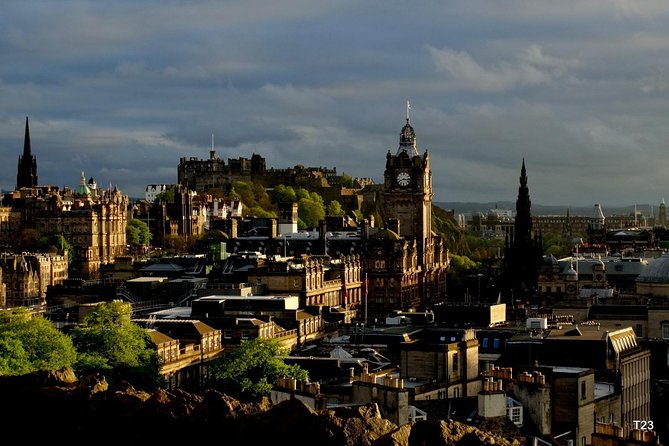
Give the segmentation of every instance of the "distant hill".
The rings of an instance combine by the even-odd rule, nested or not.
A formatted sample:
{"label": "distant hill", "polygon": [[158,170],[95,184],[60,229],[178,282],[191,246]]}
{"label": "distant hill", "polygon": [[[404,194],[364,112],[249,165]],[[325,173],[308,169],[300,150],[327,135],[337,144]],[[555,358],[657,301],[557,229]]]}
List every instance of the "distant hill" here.
{"label": "distant hill", "polygon": [[[509,209],[515,212],[515,202],[509,201],[500,201],[496,202],[437,202],[436,205],[444,209],[453,209],[456,214],[466,214],[474,212],[486,212],[491,209]],[[568,208],[571,216],[592,216],[594,212],[594,202],[592,206],[544,205],[532,203],[532,215],[565,215]],[[623,206],[615,206],[609,207],[602,203],[602,209],[605,216],[614,215],[628,215],[633,214],[635,205]],[[637,211],[647,214],[651,213],[651,205],[647,204],[636,204]],[[653,213],[657,214],[658,205],[652,205]]]}

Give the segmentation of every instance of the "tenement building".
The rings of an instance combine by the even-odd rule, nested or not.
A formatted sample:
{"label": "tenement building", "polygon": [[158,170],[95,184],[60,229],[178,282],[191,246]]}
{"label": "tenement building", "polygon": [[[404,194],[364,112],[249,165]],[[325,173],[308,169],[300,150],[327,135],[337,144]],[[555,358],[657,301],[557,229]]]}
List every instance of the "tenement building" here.
{"label": "tenement building", "polygon": [[37,185],[36,160],[32,154],[28,125],[27,121],[23,154],[19,162],[19,172],[17,176],[17,190],[4,195],[0,208],[0,242],[15,249],[24,249],[28,240],[51,236],[63,236],[71,246],[72,271],[83,278],[96,278],[101,264],[113,262],[114,258],[126,253],[126,228],[128,216],[128,197],[120,192],[117,188],[100,189],[93,178],[87,181],[82,171],[79,187],[72,189]]}

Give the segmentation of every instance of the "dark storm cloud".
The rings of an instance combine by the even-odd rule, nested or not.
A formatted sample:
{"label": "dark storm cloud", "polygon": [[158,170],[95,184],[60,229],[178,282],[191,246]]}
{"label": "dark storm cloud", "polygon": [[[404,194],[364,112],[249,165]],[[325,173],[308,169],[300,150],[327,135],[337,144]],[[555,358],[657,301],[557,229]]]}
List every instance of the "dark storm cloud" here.
{"label": "dark storm cloud", "polygon": [[408,99],[420,149],[431,152],[436,201],[491,201],[515,199],[521,159],[526,158],[533,201],[551,204],[658,202],[667,194],[669,89],[669,14],[663,1],[603,0],[553,2],[517,0],[498,2],[480,0],[399,2],[243,1],[114,1],[5,1],[0,19],[0,101],[0,148],[5,163],[0,164],[0,187],[14,187],[17,160],[22,148],[24,118],[28,114],[41,183],[75,186],[82,171],[101,185],[117,185],[132,196],[141,196],[147,183],[174,182],[180,156],[207,158],[213,133],[218,157],[233,158],[261,153],[272,167],[325,166],[381,181],[387,150],[396,151]]}

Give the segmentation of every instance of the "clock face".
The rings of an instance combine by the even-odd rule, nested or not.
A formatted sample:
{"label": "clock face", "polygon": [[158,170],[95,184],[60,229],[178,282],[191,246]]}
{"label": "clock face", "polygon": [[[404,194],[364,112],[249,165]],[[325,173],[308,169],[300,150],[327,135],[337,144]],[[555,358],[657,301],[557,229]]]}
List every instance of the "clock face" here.
{"label": "clock face", "polygon": [[401,186],[408,186],[410,182],[410,178],[411,179],[409,174],[405,172],[402,172],[397,175],[397,183]]}

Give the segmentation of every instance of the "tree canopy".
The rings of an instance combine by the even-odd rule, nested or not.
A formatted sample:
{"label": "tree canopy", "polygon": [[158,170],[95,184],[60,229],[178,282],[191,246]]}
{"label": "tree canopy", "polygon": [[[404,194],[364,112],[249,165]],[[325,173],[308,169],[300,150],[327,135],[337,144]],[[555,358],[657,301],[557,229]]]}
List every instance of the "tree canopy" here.
{"label": "tree canopy", "polygon": [[151,234],[149,229],[147,225],[144,221],[137,219],[131,219],[128,223],[126,227],[126,236],[128,244],[134,246],[145,245],[149,245],[151,240]]}
{"label": "tree canopy", "polygon": [[345,215],[345,211],[341,204],[337,200],[333,200],[328,204],[327,211],[327,215],[334,216],[341,216]]}
{"label": "tree canopy", "polygon": [[72,366],[76,359],[76,352],[70,338],[56,329],[49,321],[38,315],[32,315],[23,307],[0,312],[0,375],[19,375],[40,370],[52,370]]}
{"label": "tree canopy", "polygon": [[223,357],[212,362],[210,369],[211,383],[216,387],[221,387],[227,393],[239,399],[252,400],[268,395],[280,377],[291,377],[301,380],[308,379],[308,372],[296,365],[286,365],[280,357],[288,354],[287,349],[282,348],[278,340],[274,339],[266,339],[258,338],[250,340],[243,341],[237,349],[225,353]]}
{"label": "tree canopy", "polygon": [[75,365],[75,372],[80,373],[100,372],[104,374],[111,380],[119,378],[128,379],[140,386],[147,387],[154,387],[158,382],[158,357],[147,331],[131,321],[131,314],[132,310],[130,304],[119,301],[100,303],[84,317],[83,326],[75,328],[71,334],[74,343],[79,353],[79,357]]}
{"label": "tree canopy", "polygon": [[246,215],[261,217],[275,217],[276,215],[273,204],[266,190],[261,184],[239,181],[233,181],[229,196],[233,199],[239,199],[242,203],[244,207]]}

